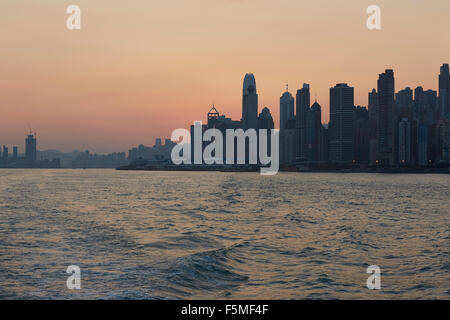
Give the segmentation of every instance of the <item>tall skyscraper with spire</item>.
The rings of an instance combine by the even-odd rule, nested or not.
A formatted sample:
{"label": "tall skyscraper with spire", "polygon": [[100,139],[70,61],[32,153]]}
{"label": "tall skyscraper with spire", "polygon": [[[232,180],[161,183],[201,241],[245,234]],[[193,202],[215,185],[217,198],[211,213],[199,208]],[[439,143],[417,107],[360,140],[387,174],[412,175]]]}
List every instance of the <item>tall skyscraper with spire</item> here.
{"label": "tall skyscraper with spire", "polygon": [[296,96],[296,115],[297,139],[296,157],[298,162],[306,161],[306,151],[307,147],[306,134],[306,127],[307,115],[310,109],[310,88],[309,84],[304,83],[303,88],[298,90]]}
{"label": "tall skyscraper with spire", "polygon": [[282,131],[286,129],[286,121],[294,119],[294,99],[292,95],[289,91],[288,85],[286,85],[286,90],[280,98],[280,131]]}
{"label": "tall skyscraper with spire", "polygon": [[242,117],[243,125],[245,130],[252,128],[253,129],[257,129],[258,121],[258,97],[256,87],[256,82],[255,78],[253,74],[246,74],[244,79],[243,86],[243,94]]}
{"label": "tall skyscraper with spire", "polygon": [[450,112],[450,81],[449,64],[443,64],[440,69],[439,82],[439,104],[440,114],[442,118],[446,117]]}

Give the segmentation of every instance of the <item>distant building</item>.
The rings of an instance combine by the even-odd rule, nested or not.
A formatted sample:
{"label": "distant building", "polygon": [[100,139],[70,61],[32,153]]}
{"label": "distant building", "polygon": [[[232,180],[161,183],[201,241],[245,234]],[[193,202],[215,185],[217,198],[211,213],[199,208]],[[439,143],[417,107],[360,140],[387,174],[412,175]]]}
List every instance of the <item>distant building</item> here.
{"label": "distant building", "polygon": [[350,163],[354,160],[353,135],[353,119],[354,97],[354,88],[350,87],[346,84],[337,84],[336,86],[330,89],[330,116],[329,135],[330,139],[329,146],[330,149],[329,156],[331,162],[342,163]]}
{"label": "distant building", "polygon": [[372,120],[376,120],[377,114],[378,97],[378,95],[376,89],[372,89],[372,90],[368,95],[368,105],[369,119]]}
{"label": "distant building", "polygon": [[72,168],[116,168],[122,166],[129,164],[128,163],[125,152],[116,152],[109,154],[104,155],[92,154],[88,151],[84,151],[86,152],[79,153],[73,161],[72,164]]}
{"label": "distant building", "polygon": [[368,109],[370,125],[369,131],[370,129],[370,139],[376,139],[376,134],[377,114],[378,95],[375,88],[368,94]]}
{"label": "distant building", "polygon": [[32,133],[31,133],[26,137],[25,144],[26,149],[25,153],[25,157],[27,161],[31,164],[33,164],[37,159],[37,142],[36,135]]}
{"label": "distant building", "polygon": [[427,126],[421,124],[418,128],[418,162],[419,166],[426,166],[429,164],[428,161],[428,130]]}
{"label": "distant building", "polygon": [[286,166],[293,165],[296,160],[296,147],[297,143],[296,142],[297,134],[296,123],[295,119],[287,120],[284,130],[280,131],[280,164]]}
{"label": "distant building", "polygon": [[271,130],[267,132],[270,134],[270,131],[274,129],[274,122],[271,114],[269,109],[266,106],[261,112],[258,117],[258,129],[262,129]]}
{"label": "distant building", "polygon": [[[395,101],[398,106],[403,107],[408,107],[412,104],[413,100],[413,92],[411,88],[410,87],[406,87],[406,88],[396,93],[396,97]],[[417,99],[418,91],[420,88],[421,95],[420,93],[421,98],[420,99],[422,102],[423,98],[423,91],[422,87],[419,87],[415,89],[416,94],[416,101]]]}
{"label": "distant building", "polygon": [[321,128],[321,132],[320,139],[321,137],[320,148],[320,161],[323,162],[329,162],[329,132],[328,125],[324,125],[322,124]]}
{"label": "distant building", "polygon": [[[226,130],[229,129],[235,130],[242,127],[242,122],[233,120],[219,113],[219,111],[213,106],[209,111],[207,115],[208,123],[203,129],[203,133],[206,129],[210,129],[214,128],[221,131],[223,137],[226,137]],[[223,161],[225,164],[226,158],[226,154],[227,142],[225,138],[223,141]],[[237,147],[236,142],[234,146],[235,161],[237,161]],[[207,142],[202,142],[203,148],[206,146]],[[194,149],[192,145],[191,149],[193,155]],[[193,134],[193,126],[190,133]]]}
{"label": "distant building", "polygon": [[[266,106],[261,112],[258,117],[258,130],[264,129],[268,131],[267,132],[266,136],[267,138],[266,151],[269,156],[271,153],[271,134],[274,129],[274,122],[271,114],[269,109]],[[257,148],[258,152],[258,159],[259,157],[259,153],[260,143],[259,141],[261,132],[259,130],[258,133],[258,144]]]}
{"label": "distant building", "polygon": [[288,91],[288,86],[285,93],[280,97],[280,132],[286,129],[286,122],[290,120],[295,118],[294,113],[294,106],[295,102],[293,97],[291,93]]}
{"label": "distant building", "polygon": [[438,121],[435,127],[435,132],[436,138],[435,145],[435,157],[437,163],[446,163],[450,164],[450,119],[443,119]]}
{"label": "distant building", "polygon": [[208,129],[215,128],[221,130],[225,137],[226,129],[234,129],[241,128],[242,126],[242,122],[240,121],[233,120],[229,118],[222,114],[220,114],[218,110],[213,106],[208,113],[207,116],[208,121],[207,126]]}
{"label": "distant building", "polygon": [[433,90],[429,89],[431,90],[426,90],[424,93],[424,97],[423,102],[424,104],[430,107],[430,109],[434,110],[435,112],[439,110],[438,106],[438,100],[437,91]]}
{"label": "distant building", "polygon": [[[167,138],[165,141],[165,145],[162,145],[162,140],[159,138],[157,138],[153,147],[148,147],[142,144],[129,150],[128,153],[128,161],[134,161],[139,159],[159,161],[164,161],[170,159],[172,147],[176,144]],[[114,154],[110,154],[112,155],[107,155],[111,158],[109,163],[113,163],[119,161],[114,160],[115,158]],[[118,154],[121,155],[121,153]]]}
{"label": "distant building", "polygon": [[7,146],[3,146],[3,152],[0,152],[2,155],[0,158],[0,167],[3,168],[60,168],[60,158],[55,158],[51,161],[42,156],[40,160],[37,160],[36,139],[35,134],[31,133],[27,136],[25,142],[25,146],[26,150],[25,157],[19,157],[18,150],[18,146],[13,146],[12,153],[12,158],[9,153],[9,149]]}
{"label": "distant building", "polygon": [[439,130],[438,132],[439,134],[439,158],[440,162],[442,162],[446,163],[450,166],[450,119],[445,119],[440,122],[438,126]]}
{"label": "distant building", "polygon": [[377,118],[378,98],[378,94],[375,88],[368,94],[368,101],[369,123],[369,164],[373,166],[376,165],[377,153]]}
{"label": "distant building", "polygon": [[375,166],[379,164],[379,160],[377,159],[378,155],[378,143],[376,139],[371,139],[369,142],[369,165],[371,166]]}
{"label": "distant building", "polygon": [[243,89],[242,115],[242,119],[245,131],[250,128],[257,129],[258,105],[258,96],[256,88],[256,82],[255,78],[253,74],[246,74],[244,78]]}
{"label": "distant building", "polygon": [[424,99],[424,91],[422,86],[419,86],[415,88],[414,93],[414,102],[421,104],[423,103]]}
{"label": "distant building", "polygon": [[440,69],[439,82],[439,98],[440,114],[441,118],[447,117],[449,112],[450,112],[450,81],[449,64],[443,64]]}
{"label": "distant building", "polygon": [[354,158],[355,162],[365,164],[369,163],[370,130],[369,121],[369,113],[366,108],[361,106],[354,107]]}
{"label": "distant building", "polygon": [[[412,104],[413,104],[413,90],[408,87],[396,93],[395,105],[395,109],[394,112],[396,118],[400,119],[405,117],[409,117]],[[421,91],[421,96],[420,101],[423,101],[423,88],[419,87]],[[415,92],[417,93],[418,89],[416,88]]]}
{"label": "distant building", "polygon": [[411,127],[409,122],[407,118],[404,118],[400,121],[399,126],[399,144],[398,142],[399,150],[399,164],[402,165],[407,166],[405,165],[410,165],[411,159]]}
{"label": "distant building", "polygon": [[378,96],[377,119],[377,131],[378,153],[378,162],[384,165],[395,165],[395,157],[396,151],[394,151],[396,143],[394,141],[396,134],[394,133],[395,127],[395,120],[394,107],[395,99],[394,95],[395,89],[394,71],[389,69],[379,75],[378,84]]}
{"label": "distant building", "polygon": [[321,159],[321,153],[320,155],[321,147],[321,136],[322,132],[321,113],[321,107],[316,101],[312,106],[310,110],[307,114],[306,120],[306,155],[308,162],[319,162]]}
{"label": "distant building", "polygon": [[307,115],[310,109],[310,88],[309,84],[303,84],[303,88],[298,90],[296,96],[296,117],[297,137],[296,139],[297,143],[297,147],[296,152],[297,162],[302,162],[307,160],[306,152],[307,148],[306,135],[306,129]]}

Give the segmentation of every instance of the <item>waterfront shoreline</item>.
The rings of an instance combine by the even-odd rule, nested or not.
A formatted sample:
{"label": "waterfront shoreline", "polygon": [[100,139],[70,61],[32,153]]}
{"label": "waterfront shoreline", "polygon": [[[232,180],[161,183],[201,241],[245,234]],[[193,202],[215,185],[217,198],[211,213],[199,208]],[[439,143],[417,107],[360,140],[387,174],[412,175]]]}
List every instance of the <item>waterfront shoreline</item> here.
{"label": "waterfront shoreline", "polygon": [[[293,168],[280,168],[279,172],[293,172],[291,173],[300,172],[325,173],[380,173],[403,174],[450,174],[450,168],[419,168],[415,169],[411,168],[344,168],[340,169],[312,168]],[[178,171],[221,172],[259,172],[261,167],[236,167],[230,168],[211,166],[149,166],[141,167],[123,166],[116,168],[116,170],[123,171]]]}

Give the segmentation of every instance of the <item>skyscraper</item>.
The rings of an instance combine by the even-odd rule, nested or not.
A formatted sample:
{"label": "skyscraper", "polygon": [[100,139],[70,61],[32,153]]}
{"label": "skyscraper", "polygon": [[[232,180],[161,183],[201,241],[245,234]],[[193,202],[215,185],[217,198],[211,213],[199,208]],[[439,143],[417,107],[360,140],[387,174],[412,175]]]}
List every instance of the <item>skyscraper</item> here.
{"label": "skyscraper", "polygon": [[370,134],[369,115],[368,110],[364,107],[360,106],[356,106],[354,110],[354,160],[359,163],[369,163],[370,138]]}
{"label": "skyscraper", "polygon": [[337,84],[336,86],[330,89],[330,118],[329,137],[330,141],[329,145],[330,151],[329,157],[331,162],[345,163],[353,161],[354,152],[353,139],[353,119],[354,97],[354,88],[350,87],[346,84]]}
{"label": "skyscraper", "polygon": [[[411,88],[410,87],[406,87],[406,88],[396,93],[396,101],[395,101],[399,108],[400,107],[410,107],[413,101],[413,92]],[[415,100],[420,99],[420,102],[422,102],[424,96],[422,87],[417,87],[414,92],[415,92]]]}
{"label": "skyscraper", "polygon": [[287,128],[286,127],[286,122],[289,120],[294,119],[294,99],[292,95],[288,90],[288,86],[285,93],[280,97],[280,131],[282,131]]}
{"label": "skyscraper", "polygon": [[[267,130],[267,151],[269,155],[271,151],[271,141],[270,136],[274,127],[274,122],[271,114],[269,109],[265,106],[258,117],[258,130],[264,129]],[[259,149],[260,147],[259,142],[257,147],[258,153],[258,158],[259,156]],[[261,132],[259,132],[258,137],[258,141],[259,141],[260,136]]]}
{"label": "skyscraper", "polygon": [[381,164],[393,165],[396,163],[394,149],[395,145],[394,140],[395,136],[394,131],[394,102],[395,82],[393,70],[388,69],[383,73],[379,75],[378,84],[378,97],[377,120],[378,159]]}
{"label": "skyscraper", "polygon": [[[395,106],[396,109],[394,113],[395,113],[398,119],[405,118],[410,116],[412,106],[414,101],[415,104],[421,104],[424,99],[424,96],[422,87],[417,87],[414,91],[414,95],[417,100],[413,100],[413,90],[409,87],[406,88],[396,93]],[[419,100],[421,102],[415,102]]]}
{"label": "skyscraper", "polygon": [[[261,112],[259,115],[258,120],[258,129],[274,130],[274,122],[271,114],[269,109],[266,106]],[[270,131],[267,132],[270,133]]]}
{"label": "skyscraper", "polygon": [[369,120],[371,121],[375,121],[376,123],[376,112],[378,101],[376,89],[373,89],[368,95],[368,104]]}
{"label": "skyscraper", "polygon": [[321,135],[320,148],[320,160],[318,161],[324,162],[328,162],[329,160],[329,133],[328,124],[324,125],[323,123],[321,127],[321,132],[320,137]]}
{"label": "skyscraper", "polygon": [[9,148],[5,146],[3,146],[3,157],[5,160],[6,161],[8,160],[9,152]]}
{"label": "skyscraper", "polygon": [[422,103],[424,99],[424,91],[422,86],[419,86],[415,88],[414,93],[414,101],[418,103]]}
{"label": "skyscraper", "polygon": [[285,130],[280,131],[280,163],[284,165],[293,165],[296,160],[296,138],[297,134],[296,123],[295,119],[291,119],[286,122]]}
{"label": "skyscraper", "polygon": [[431,90],[426,90],[424,93],[424,103],[430,107],[434,110],[436,110],[437,105],[438,107],[437,98],[437,92],[433,90],[429,89]]}
{"label": "skyscraper", "polygon": [[442,119],[438,121],[436,128],[437,138],[437,146],[436,150],[437,156],[437,161],[450,164],[450,119]]}
{"label": "skyscraper", "polygon": [[244,78],[243,87],[243,98],[242,115],[243,125],[245,130],[252,128],[257,130],[258,106],[258,97],[256,87],[256,82],[255,78],[253,74],[246,74]]}
{"label": "skyscraper", "polygon": [[[235,121],[230,118],[228,118],[224,115],[219,113],[219,111],[213,106],[207,114],[208,123],[207,124],[207,128],[210,129],[214,128],[220,130],[225,138],[227,129],[231,129],[235,130],[236,129],[241,128],[242,123],[239,121]],[[224,164],[226,161],[226,154],[227,140],[223,138],[223,158]],[[234,156],[235,154],[234,162],[237,163],[237,146],[235,142],[234,149]]]}
{"label": "skyscraper", "polygon": [[446,117],[450,111],[450,81],[449,64],[443,64],[440,69],[439,82],[439,100],[440,114],[442,118]]}
{"label": "skyscraper", "polygon": [[378,98],[378,94],[375,88],[368,94],[368,102],[369,124],[369,165],[376,165],[377,151],[377,139],[376,141],[377,133],[377,118]]}
{"label": "skyscraper", "polygon": [[418,128],[418,141],[417,139],[418,144],[417,148],[418,154],[418,162],[419,166],[424,166],[428,165],[428,130],[427,126],[421,124]]}
{"label": "skyscraper", "polygon": [[310,110],[307,114],[306,129],[307,150],[306,151],[307,160],[311,162],[318,162],[320,159],[320,153],[321,131],[322,127],[321,120],[321,107],[316,101],[312,106]]}
{"label": "skyscraper", "polygon": [[25,157],[28,163],[30,164],[34,163],[37,159],[37,154],[36,150],[37,144],[37,140],[35,134],[31,133],[27,136],[25,143],[26,149],[25,153]]}
{"label": "skyscraper", "polygon": [[399,126],[399,145],[398,143],[399,149],[399,164],[404,165],[409,165],[411,160],[411,127],[409,122],[407,118],[404,118],[400,121]]}
{"label": "skyscraper", "polygon": [[310,89],[309,84],[303,84],[303,88],[298,90],[296,96],[296,115],[297,139],[296,157],[299,162],[306,160],[306,150],[307,146],[306,139],[306,118],[308,113],[310,109]]}

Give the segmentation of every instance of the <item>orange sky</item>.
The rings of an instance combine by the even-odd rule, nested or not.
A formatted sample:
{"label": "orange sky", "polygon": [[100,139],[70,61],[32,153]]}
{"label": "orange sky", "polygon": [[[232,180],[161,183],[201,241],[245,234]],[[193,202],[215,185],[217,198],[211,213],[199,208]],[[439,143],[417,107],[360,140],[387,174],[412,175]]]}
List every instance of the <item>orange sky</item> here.
{"label": "orange sky", "polygon": [[[156,137],[169,137],[173,129],[187,127],[195,120],[204,120],[210,105],[214,102],[219,111],[238,120],[241,115],[242,83],[245,72],[255,73],[261,110],[265,105],[269,107],[278,126],[279,100],[288,79],[293,94],[304,81],[310,83],[312,100],[316,94],[323,111],[323,123],[328,121],[329,87],[339,82],[346,82],[355,87],[355,104],[367,105],[367,92],[376,86],[377,75],[387,68],[393,68],[396,75],[396,89],[421,85],[426,89],[437,89],[439,66],[450,61],[450,0],[342,0],[174,0],[170,1],[130,0],[2,0],[0,7],[0,144],[17,145],[22,153],[28,123],[38,134],[38,148],[68,151],[75,149],[98,152],[125,151],[140,143],[152,145]],[[376,3],[382,8],[382,31],[369,31],[366,27],[366,7]],[[82,12],[82,29],[77,31],[66,30],[66,7],[71,4],[80,5]]]}

